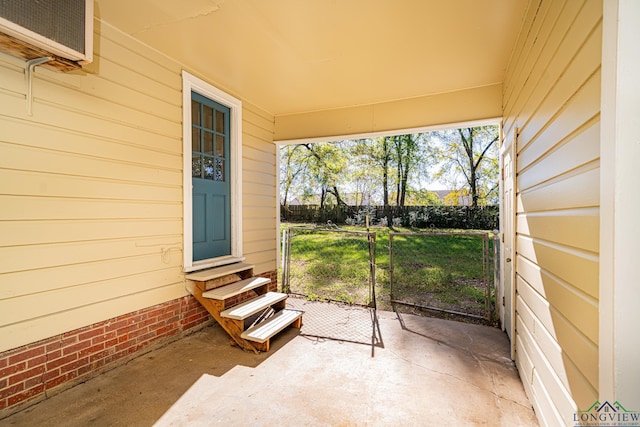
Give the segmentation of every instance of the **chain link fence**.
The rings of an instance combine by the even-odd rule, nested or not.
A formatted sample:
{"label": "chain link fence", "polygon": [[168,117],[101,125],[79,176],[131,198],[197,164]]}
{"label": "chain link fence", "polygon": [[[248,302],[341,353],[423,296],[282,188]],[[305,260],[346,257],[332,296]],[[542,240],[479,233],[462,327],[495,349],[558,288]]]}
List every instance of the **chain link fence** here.
{"label": "chain link fence", "polygon": [[330,301],[371,307],[375,307],[375,264],[376,234],[371,232],[297,227],[291,227],[283,231],[283,262],[282,275],[284,291],[290,294],[304,296],[307,300]]}
{"label": "chain link fence", "polygon": [[389,237],[389,283],[391,303],[434,311],[442,313],[475,318],[490,322],[495,319],[495,306],[497,277],[498,271],[497,266],[498,240],[493,234],[476,232],[456,233],[425,232],[421,233],[400,233],[390,232]]}
{"label": "chain link fence", "polygon": [[[282,277],[283,290],[293,296],[303,297],[295,304],[308,304],[314,302],[335,302],[356,306],[416,312],[425,310],[447,316],[462,316],[490,323],[496,320],[496,300],[498,281],[498,241],[496,232],[386,232],[353,231],[340,229],[330,224],[330,228],[290,227],[283,230],[282,246],[283,250]],[[376,261],[380,270],[380,283],[376,284]],[[377,254],[375,244],[382,245]],[[379,304],[375,301],[378,292]]]}

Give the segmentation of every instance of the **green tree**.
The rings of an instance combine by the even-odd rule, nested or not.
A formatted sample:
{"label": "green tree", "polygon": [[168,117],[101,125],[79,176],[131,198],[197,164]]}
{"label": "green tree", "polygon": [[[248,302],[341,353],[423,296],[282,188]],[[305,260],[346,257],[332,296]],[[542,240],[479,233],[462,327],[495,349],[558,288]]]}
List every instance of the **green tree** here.
{"label": "green tree", "polygon": [[401,207],[405,206],[407,191],[409,187],[409,183],[412,176],[417,169],[420,161],[420,140],[421,134],[406,134],[404,135],[398,135],[391,138],[394,150],[394,158],[396,169],[396,205]]}
{"label": "green tree", "polygon": [[388,227],[393,223],[390,213],[389,194],[390,196],[389,186],[393,155],[393,146],[391,137],[385,136],[376,138],[358,140],[354,151],[360,158],[360,162],[364,165],[368,166],[375,176],[374,180],[380,183],[382,190],[382,195],[383,205],[387,218]]}
{"label": "green tree", "polygon": [[[441,142],[433,146],[431,150],[434,159],[439,166],[436,176],[454,185],[455,189],[470,196],[472,206],[493,202],[497,199],[499,169],[498,164],[498,142],[499,137],[497,125],[491,125],[435,132],[435,136]],[[456,184],[460,183],[460,177],[462,177],[462,186]]]}
{"label": "green tree", "polygon": [[281,202],[284,206],[288,206],[289,200],[289,196],[299,181],[299,178],[305,174],[307,163],[301,160],[302,158],[300,147],[300,145],[286,145],[281,148],[280,153],[281,158],[280,165],[280,180]]}
{"label": "green tree", "polygon": [[306,151],[307,155],[305,160],[308,167],[308,176],[320,186],[320,207],[323,208],[328,194],[332,194],[335,198],[337,205],[345,205],[338,187],[344,178],[343,173],[346,167],[347,161],[342,145],[337,143],[321,143],[309,144],[301,144]]}

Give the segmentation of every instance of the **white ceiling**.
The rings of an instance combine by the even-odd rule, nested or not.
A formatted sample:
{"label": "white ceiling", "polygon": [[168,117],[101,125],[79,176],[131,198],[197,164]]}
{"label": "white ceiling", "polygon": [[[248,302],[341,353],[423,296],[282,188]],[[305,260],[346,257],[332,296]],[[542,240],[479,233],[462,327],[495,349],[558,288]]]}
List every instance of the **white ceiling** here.
{"label": "white ceiling", "polygon": [[501,83],[529,0],[96,0],[96,14],[106,21],[204,75],[214,83],[277,116],[403,99]]}

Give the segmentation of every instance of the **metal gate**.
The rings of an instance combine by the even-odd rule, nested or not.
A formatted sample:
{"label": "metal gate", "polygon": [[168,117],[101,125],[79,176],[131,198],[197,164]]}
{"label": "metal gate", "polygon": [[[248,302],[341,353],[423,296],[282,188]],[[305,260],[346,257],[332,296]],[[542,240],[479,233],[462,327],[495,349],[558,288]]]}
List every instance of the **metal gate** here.
{"label": "metal gate", "polygon": [[420,308],[442,313],[468,317],[491,321],[495,320],[495,305],[497,277],[497,239],[488,233],[474,232],[450,233],[434,232],[412,233],[402,233],[390,232],[389,237],[389,282],[391,303]]}
{"label": "metal gate", "polygon": [[301,334],[305,336],[321,339],[330,339],[370,345],[372,350],[381,343],[376,311],[376,295],[375,288],[376,278],[375,261],[376,233],[343,230],[335,228],[328,229],[292,227],[283,231],[283,252],[282,275],[283,290],[293,297],[287,299],[287,305],[305,312]]}
{"label": "metal gate", "polygon": [[343,230],[335,228],[328,229],[292,227],[284,230],[283,243],[283,288],[288,294],[300,295],[310,300],[330,301],[371,307],[375,307],[375,262],[376,234],[372,232]]}

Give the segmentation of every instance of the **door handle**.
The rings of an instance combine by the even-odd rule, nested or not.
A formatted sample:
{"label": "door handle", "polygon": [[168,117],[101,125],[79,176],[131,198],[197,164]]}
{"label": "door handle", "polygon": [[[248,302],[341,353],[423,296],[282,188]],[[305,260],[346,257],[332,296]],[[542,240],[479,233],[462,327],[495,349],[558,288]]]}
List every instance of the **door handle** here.
{"label": "door handle", "polygon": [[508,257],[508,259],[507,257],[505,261],[508,263],[512,261],[512,259]]}

